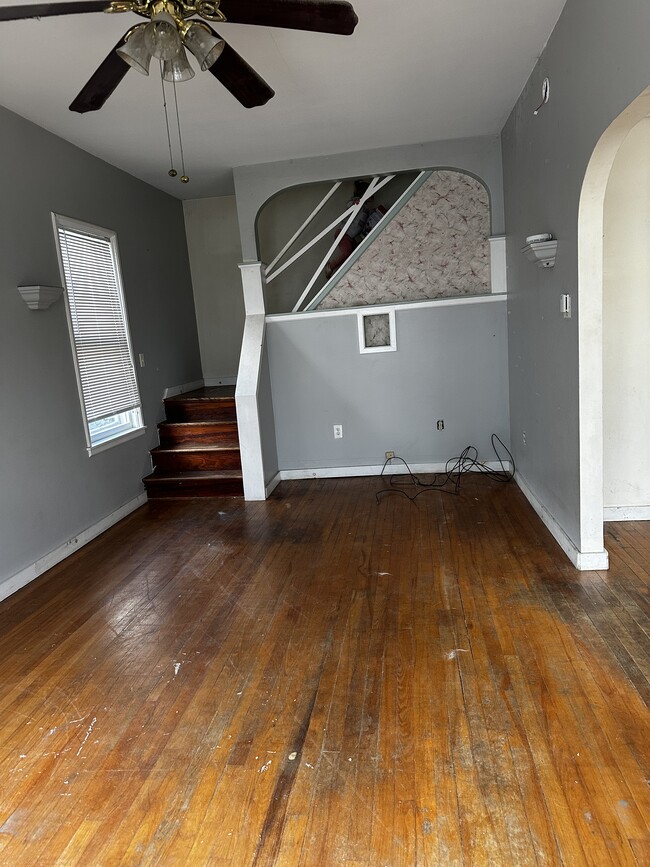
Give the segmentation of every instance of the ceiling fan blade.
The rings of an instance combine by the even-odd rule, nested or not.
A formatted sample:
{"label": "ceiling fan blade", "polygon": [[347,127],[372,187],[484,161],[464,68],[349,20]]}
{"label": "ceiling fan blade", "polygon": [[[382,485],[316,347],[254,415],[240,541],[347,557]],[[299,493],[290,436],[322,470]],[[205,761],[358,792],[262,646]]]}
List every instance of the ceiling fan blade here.
{"label": "ceiling fan blade", "polygon": [[358,22],[358,18],[351,4],[345,0],[221,0],[220,7],[228,22],[295,29],[351,36]]}
{"label": "ceiling fan blade", "polygon": [[[245,108],[250,108],[265,105],[276,93],[243,58],[230,46],[226,43],[221,55],[208,70]],[[211,32],[218,38],[223,38],[210,27]]]}
{"label": "ceiling fan blade", "polygon": [[72,111],[83,113],[100,109],[122,80],[130,68],[129,64],[116,54],[116,49],[121,47],[125,41],[124,36],[96,70],[68,108]]}
{"label": "ceiling fan blade", "polygon": [[102,12],[110,6],[110,0],[79,0],[79,2],[45,3],[17,6],[0,7],[0,21],[4,21],[46,17],[59,15],[76,14],[95,12]]}

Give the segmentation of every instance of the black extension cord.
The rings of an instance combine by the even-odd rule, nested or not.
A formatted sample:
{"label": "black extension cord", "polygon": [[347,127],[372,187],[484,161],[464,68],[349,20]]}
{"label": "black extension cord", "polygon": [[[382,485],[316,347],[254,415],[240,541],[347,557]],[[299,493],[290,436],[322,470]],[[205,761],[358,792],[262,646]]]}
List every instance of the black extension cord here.
{"label": "black extension cord", "polygon": [[[412,472],[406,460],[398,456],[386,459],[379,477],[383,477],[387,465],[393,460],[399,460],[405,465],[410,480],[405,485],[421,488],[418,492],[412,495],[404,489],[404,484],[394,480],[402,478],[396,475],[390,477],[389,487],[376,492],[376,500],[378,504],[380,496],[387,493],[398,493],[402,494],[412,501],[422,494],[433,491],[450,494],[459,495],[463,473],[478,472],[497,482],[508,483],[515,477],[515,463],[511,452],[498,435],[493,433],[491,437],[491,444],[502,470],[493,470],[485,463],[478,460],[478,451],[474,445],[467,446],[458,457],[449,459],[446,464],[444,473],[434,474],[434,481],[430,483],[423,482]],[[507,452],[512,469],[507,471],[502,457],[497,447],[496,442]]]}

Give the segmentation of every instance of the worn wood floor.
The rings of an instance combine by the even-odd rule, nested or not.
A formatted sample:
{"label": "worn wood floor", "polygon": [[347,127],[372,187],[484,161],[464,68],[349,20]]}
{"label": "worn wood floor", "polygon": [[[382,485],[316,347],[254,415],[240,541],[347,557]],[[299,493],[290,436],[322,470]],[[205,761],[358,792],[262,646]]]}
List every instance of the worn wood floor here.
{"label": "worn wood floor", "polygon": [[233,500],[158,502],[146,506],[0,606],[0,865],[165,865],[367,867],[546,865],[650,865],[649,652],[650,523],[610,524],[610,572],[575,572],[515,488],[476,478],[466,480],[460,497],[425,494],[414,504],[394,494],[376,504],[377,478],[282,483],[268,503],[248,504]]}

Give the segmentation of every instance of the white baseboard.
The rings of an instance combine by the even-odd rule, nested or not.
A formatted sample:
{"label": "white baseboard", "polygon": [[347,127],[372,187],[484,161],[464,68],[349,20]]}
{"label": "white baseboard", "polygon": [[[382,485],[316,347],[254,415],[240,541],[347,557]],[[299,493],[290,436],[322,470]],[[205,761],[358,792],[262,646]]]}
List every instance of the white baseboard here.
{"label": "white baseboard", "polygon": [[163,399],[170,397],[200,388],[204,386],[204,379],[200,379],[195,381],[183,384],[178,386],[166,388],[163,395]]}
{"label": "white baseboard", "polygon": [[604,521],[650,521],[650,505],[644,506],[612,506],[604,508]]}
{"label": "white baseboard", "polygon": [[[316,478],[320,479],[377,476],[381,474],[383,469],[385,475],[403,475],[408,472],[404,464],[399,461],[386,466],[384,470],[383,464],[359,466],[312,468],[281,470],[279,474],[281,480],[300,480]],[[413,473],[442,473],[446,471],[446,462],[437,463],[418,463],[408,464]],[[501,470],[503,466],[497,461],[488,461],[484,464],[492,470]],[[504,462],[504,466],[508,471],[510,468],[509,462]]]}
{"label": "white baseboard", "polygon": [[605,570],[609,568],[608,552],[606,550],[591,552],[581,552],[569,537],[553,516],[537,497],[520,473],[516,471],[515,480],[518,486],[537,514],[553,536],[564,552],[578,570],[585,571]]}
{"label": "white baseboard", "polygon": [[147,496],[145,491],[138,496],[69,540],[12,576],[0,582],[0,601],[5,599],[44,573],[141,506],[147,501]]}
{"label": "white baseboard", "polygon": [[236,385],[237,378],[236,374],[232,374],[234,375],[223,376],[215,378],[204,378],[204,384],[206,387],[223,386],[232,385]]}
{"label": "white baseboard", "polygon": [[268,498],[275,489],[282,479],[279,471],[268,483],[266,486],[266,497]]}

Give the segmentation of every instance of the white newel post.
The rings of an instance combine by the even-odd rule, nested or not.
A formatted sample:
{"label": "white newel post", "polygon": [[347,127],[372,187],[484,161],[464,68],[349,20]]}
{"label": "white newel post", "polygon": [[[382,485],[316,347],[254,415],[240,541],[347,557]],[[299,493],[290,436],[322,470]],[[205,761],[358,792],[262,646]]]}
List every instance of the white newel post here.
{"label": "white newel post", "polygon": [[266,500],[266,492],[258,398],[260,376],[264,347],[265,322],[264,287],[264,267],[262,263],[240,264],[246,315],[236,389],[236,406],[245,500]]}

